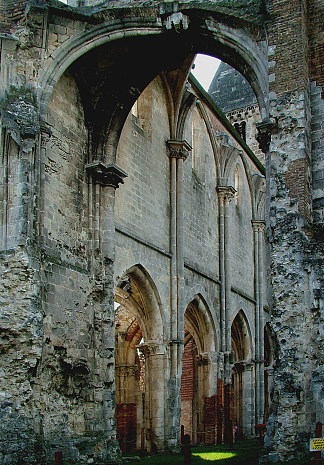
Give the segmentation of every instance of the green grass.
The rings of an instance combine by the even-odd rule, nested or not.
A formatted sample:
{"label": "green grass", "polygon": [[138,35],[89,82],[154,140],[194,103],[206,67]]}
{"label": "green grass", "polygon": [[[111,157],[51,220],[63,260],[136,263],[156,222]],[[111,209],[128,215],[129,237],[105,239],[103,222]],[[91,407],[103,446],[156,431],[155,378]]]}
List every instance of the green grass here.
{"label": "green grass", "polygon": [[[259,452],[261,448],[259,441],[253,440],[251,441],[240,441],[239,443],[235,444],[233,449],[229,449],[227,445],[213,446],[200,446],[192,448],[192,465],[208,465],[212,463],[216,465],[257,465],[258,463]],[[170,454],[168,455],[164,455],[148,456],[140,459],[139,464],[146,465],[184,465],[184,457],[180,454]]]}
{"label": "green grass", "polygon": [[220,461],[226,459],[237,457],[237,452],[222,452],[213,451],[209,452],[193,452],[192,455],[194,457],[198,457],[203,460],[206,461]]}
{"label": "green grass", "polygon": [[[238,441],[232,450],[227,445],[192,447],[192,465],[208,465],[212,464],[219,465],[258,465],[260,452],[262,450],[262,446],[258,440],[248,440],[244,441]],[[169,454],[167,455],[161,455],[149,456],[141,458],[136,463],[142,465],[184,465],[184,457],[180,454]],[[310,465],[313,463],[312,459],[308,458],[309,459],[289,462],[289,465]],[[283,465],[274,463],[270,465]]]}

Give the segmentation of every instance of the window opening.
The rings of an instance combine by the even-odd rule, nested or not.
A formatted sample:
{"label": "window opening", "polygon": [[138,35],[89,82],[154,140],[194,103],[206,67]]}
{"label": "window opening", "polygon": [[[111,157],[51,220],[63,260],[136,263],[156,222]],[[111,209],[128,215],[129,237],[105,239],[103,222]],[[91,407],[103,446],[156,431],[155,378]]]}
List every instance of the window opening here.
{"label": "window opening", "polygon": [[239,201],[239,170],[238,166],[236,166],[234,174],[234,187],[236,192],[235,193],[235,206],[238,207]]}
{"label": "window opening", "polygon": [[247,122],[243,121],[240,123],[235,123],[234,126],[235,129],[244,141],[246,142],[246,123]]}

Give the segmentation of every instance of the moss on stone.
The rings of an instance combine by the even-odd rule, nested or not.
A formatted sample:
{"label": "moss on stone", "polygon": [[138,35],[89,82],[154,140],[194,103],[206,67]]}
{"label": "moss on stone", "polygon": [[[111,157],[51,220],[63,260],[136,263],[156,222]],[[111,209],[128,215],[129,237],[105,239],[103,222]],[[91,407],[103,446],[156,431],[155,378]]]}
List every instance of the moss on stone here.
{"label": "moss on stone", "polygon": [[3,126],[6,127],[17,144],[21,146],[23,150],[28,152],[34,143],[34,139],[40,130],[40,123],[36,100],[35,96],[31,90],[23,86],[10,86],[9,90],[0,101],[0,108]]}

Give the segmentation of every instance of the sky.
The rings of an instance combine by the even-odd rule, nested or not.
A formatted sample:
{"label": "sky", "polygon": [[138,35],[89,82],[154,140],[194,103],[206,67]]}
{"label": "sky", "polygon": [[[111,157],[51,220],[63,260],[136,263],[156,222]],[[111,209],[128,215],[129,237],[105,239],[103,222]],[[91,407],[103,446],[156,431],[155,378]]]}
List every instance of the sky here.
{"label": "sky", "polygon": [[195,61],[195,68],[191,71],[194,76],[206,91],[207,92],[210,84],[220,63],[219,59],[206,55],[198,54]]}

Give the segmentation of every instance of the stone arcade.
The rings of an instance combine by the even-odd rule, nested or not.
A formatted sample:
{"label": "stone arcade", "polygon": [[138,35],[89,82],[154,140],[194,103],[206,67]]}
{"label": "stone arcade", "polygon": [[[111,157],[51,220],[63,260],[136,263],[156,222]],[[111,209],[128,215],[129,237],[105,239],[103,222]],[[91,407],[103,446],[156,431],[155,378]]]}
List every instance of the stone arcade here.
{"label": "stone arcade", "polygon": [[[235,422],[242,437],[254,436],[255,424],[268,422],[263,461],[285,460],[305,454],[317,420],[323,422],[323,182],[324,174],[323,137],[323,0],[276,0],[233,3],[227,0],[204,2],[88,1],[68,6],[54,0],[3,1],[1,5],[1,52],[0,279],[0,464],[51,464],[58,448],[71,463],[117,463],[120,451],[142,448],[152,452],[178,448],[181,423],[196,443],[227,440]],[[189,73],[196,53],[214,55],[238,70],[246,78],[255,93],[260,120],[257,124],[261,163],[210,98]]]}

